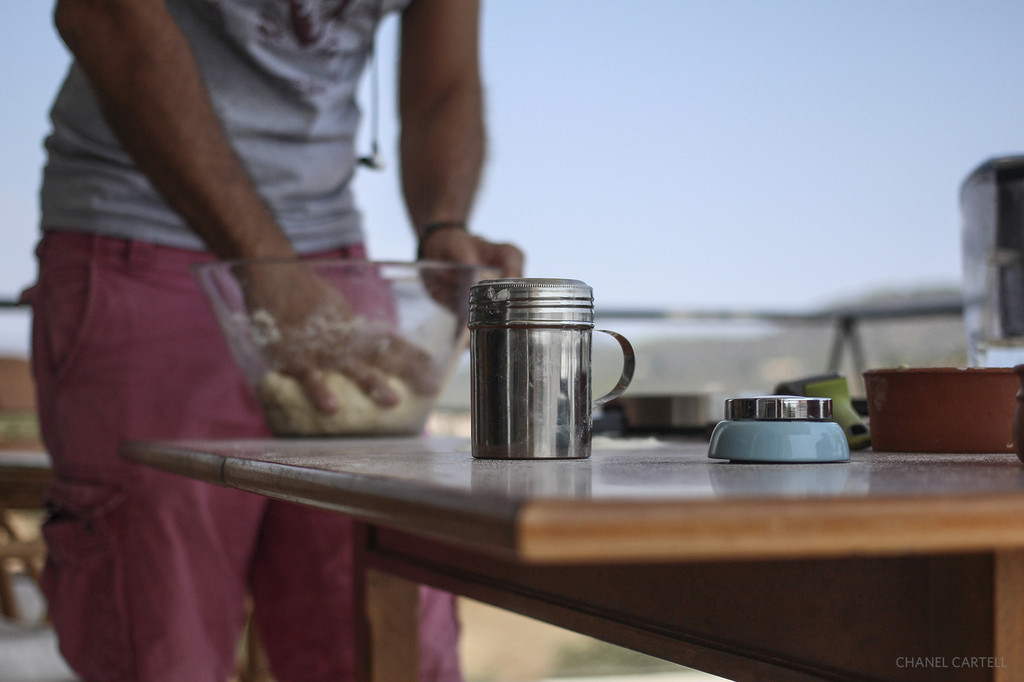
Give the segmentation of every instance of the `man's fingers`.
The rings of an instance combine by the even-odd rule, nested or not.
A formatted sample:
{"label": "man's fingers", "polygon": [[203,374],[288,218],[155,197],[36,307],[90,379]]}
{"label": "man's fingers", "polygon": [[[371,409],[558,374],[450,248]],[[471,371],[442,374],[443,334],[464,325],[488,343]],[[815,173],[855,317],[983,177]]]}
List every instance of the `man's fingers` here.
{"label": "man's fingers", "polygon": [[372,360],[373,364],[381,370],[406,382],[414,392],[423,395],[433,395],[441,390],[441,378],[436,364],[426,351],[399,338],[391,338],[387,344],[382,345]]}
{"label": "man's fingers", "polygon": [[338,369],[355,383],[373,402],[382,407],[393,407],[400,402],[401,397],[388,382],[386,375],[375,368],[363,362],[356,360],[351,360]]}
{"label": "man's fingers", "polygon": [[[351,361],[336,369],[350,379],[368,398],[381,407],[393,407],[400,402],[401,397],[388,382],[386,375],[374,367],[358,361]],[[338,403],[338,397],[327,383],[325,373],[315,370],[292,374],[301,386],[304,393],[317,410],[325,414],[336,414],[343,406]]]}
{"label": "man's fingers", "polygon": [[516,278],[523,276],[524,256],[520,249],[510,244],[494,244],[488,243],[484,248],[482,264],[497,268],[505,278]]}
{"label": "man's fingers", "polygon": [[321,413],[328,414],[335,414],[340,408],[337,398],[326,382],[324,374],[316,370],[309,370],[295,376],[306,396]]}

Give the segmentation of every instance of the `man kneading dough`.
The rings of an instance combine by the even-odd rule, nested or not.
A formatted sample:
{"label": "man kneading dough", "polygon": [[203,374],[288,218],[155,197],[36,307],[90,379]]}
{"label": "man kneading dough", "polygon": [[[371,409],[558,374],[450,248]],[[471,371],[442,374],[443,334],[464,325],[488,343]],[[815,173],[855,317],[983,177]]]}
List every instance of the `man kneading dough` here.
{"label": "man kneading dough", "polygon": [[263,376],[258,391],[272,429],[279,435],[382,434],[410,434],[418,431],[432,405],[433,396],[416,394],[403,380],[388,376],[387,383],[400,398],[394,406],[383,406],[374,401],[351,380],[340,372],[332,371],[325,372],[323,377],[328,389],[334,394],[341,409],[333,413],[324,413],[313,404],[296,379],[278,371],[272,371]]}

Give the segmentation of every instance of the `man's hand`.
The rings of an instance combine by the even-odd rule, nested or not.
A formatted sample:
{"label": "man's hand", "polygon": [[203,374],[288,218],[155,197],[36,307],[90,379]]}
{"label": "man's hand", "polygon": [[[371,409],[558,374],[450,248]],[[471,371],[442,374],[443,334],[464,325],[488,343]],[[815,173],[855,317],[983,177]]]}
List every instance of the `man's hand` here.
{"label": "man's hand", "polygon": [[511,244],[490,242],[463,229],[452,228],[436,231],[420,244],[420,257],[424,260],[432,260],[491,267],[502,277],[521,277],[523,272],[524,255],[519,248]]}
{"label": "man's hand", "polygon": [[273,368],[296,379],[311,402],[324,414],[333,414],[341,408],[325,380],[325,372],[334,371],[344,374],[378,405],[390,408],[401,399],[388,382],[388,376],[400,377],[416,394],[431,395],[440,389],[439,369],[426,351],[396,336],[379,323],[369,322],[354,312],[335,287],[318,274],[313,266],[304,262],[266,264],[253,264],[239,273],[244,283],[247,302],[259,341],[263,346]]}

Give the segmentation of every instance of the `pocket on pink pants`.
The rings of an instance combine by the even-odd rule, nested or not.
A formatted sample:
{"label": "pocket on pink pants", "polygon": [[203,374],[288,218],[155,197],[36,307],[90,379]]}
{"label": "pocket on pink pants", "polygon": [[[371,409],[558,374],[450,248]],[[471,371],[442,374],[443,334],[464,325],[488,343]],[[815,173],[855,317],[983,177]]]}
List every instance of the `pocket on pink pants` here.
{"label": "pocket on pink pants", "polygon": [[119,671],[118,679],[130,679],[131,652],[128,621],[119,586],[122,579],[115,524],[125,496],[116,488],[84,482],[59,481],[53,486],[51,516],[43,526],[43,536],[50,549],[43,575],[43,586],[50,608],[49,616],[58,634],[62,653],[72,667],[87,679],[109,678],[111,671]]}

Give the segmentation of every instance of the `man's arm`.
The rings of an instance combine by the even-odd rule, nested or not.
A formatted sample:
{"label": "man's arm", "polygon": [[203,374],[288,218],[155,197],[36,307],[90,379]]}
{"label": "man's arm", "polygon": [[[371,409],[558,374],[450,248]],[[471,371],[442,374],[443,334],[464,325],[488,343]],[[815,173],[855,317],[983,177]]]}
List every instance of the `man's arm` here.
{"label": "man's arm", "polygon": [[[58,0],[54,16],[55,26],[88,79],[107,122],[138,168],[215,254],[223,258],[285,258],[295,256],[293,248],[244,170],[217,118],[190,46],[162,0]],[[310,315],[327,310],[344,317],[349,308],[314,272],[296,268],[285,271],[254,269],[247,274],[246,293],[250,307],[270,311],[285,337],[291,328],[300,329]],[[277,351],[282,369],[297,377],[312,400],[323,412],[337,411],[337,401],[322,381],[317,361],[283,342]],[[364,372],[356,381],[370,395],[381,395],[382,403],[393,399],[379,388],[383,384],[377,375]]]}
{"label": "man's arm", "polygon": [[[418,235],[423,237],[426,226],[439,223],[465,223],[471,211],[483,166],[485,143],[482,88],[479,69],[479,0],[414,0],[402,16],[399,109],[402,127],[401,139],[402,183],[409,214]],[[520,276],[522,269],[522,253],[514,246],[490,243],[461,229],[443,229],[431,233],[421,244],[421,257],[495,266],[506,276]]]}
{"label": "man's arm", "polygon": [[222,257],[287,257],[295,254],[234,153],[213,110],[192,51],[162,0],[58,0],[54,16],[56,28],[86,75],[112,130],[143,173],[213,252]]}
{"label": "man's arm", "polygon": [[[53,21],[89,81],[108,124],[131,159],[213,253],[224,258],[286,258],[296,254],[243,168],[218,120],[190,46],[162,0],[58,0]],[[323,359],[288,341],[290,329],[301,331],[307,320],[316,315],[345,318],[351,314],[346,302],[311,269],[291,268],[284,270],[254,268],[247,273],[246,292],[249,306],[270,312],[282,332],[282,342],[275,346],[276,365],[297,378],[318,408],[327,413],[338,411],[338,402],[322,380]],[[380,358],[363,358],[355,350],[342,370],[380,404],[393,404],[398,398],[387,386],[384,373],[374,365]]]}

